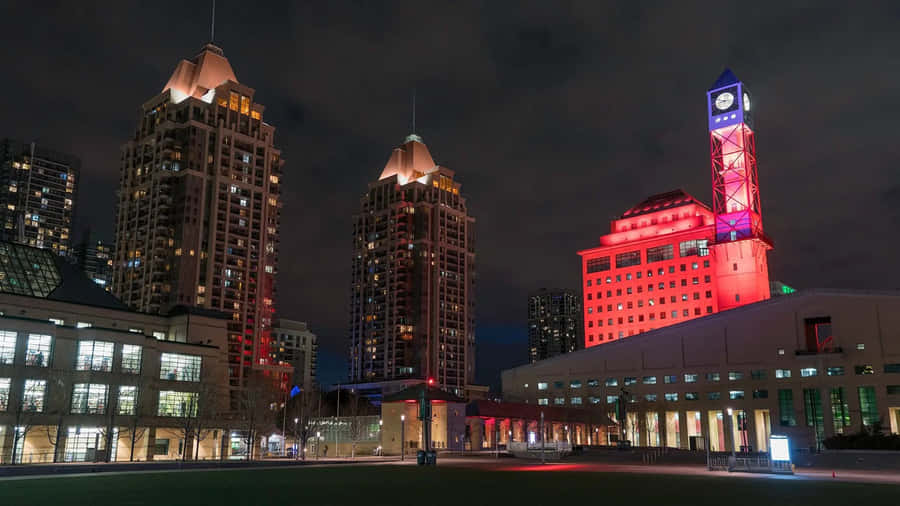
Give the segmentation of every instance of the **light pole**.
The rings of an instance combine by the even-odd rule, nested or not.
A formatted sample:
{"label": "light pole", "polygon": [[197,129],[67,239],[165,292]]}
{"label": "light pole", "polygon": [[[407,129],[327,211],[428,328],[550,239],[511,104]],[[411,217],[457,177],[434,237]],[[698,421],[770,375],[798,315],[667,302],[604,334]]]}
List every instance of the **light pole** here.
{"label": "light pole", "polygon": [[295,417],[294,420],[295,428],[294,426],[295,446],[295,460],[299,460],[300,445],[298,433],[298,426],[299,418]]}
{"label": "light pole", "polygon": [[729,432],[729,437],[731,442],[732,450],[732,458],[735,458],[735,446],[734,429],[733,418],[732,420],[733,412],[733,408],[727,408]]}
{"label": "light pole", "polygon": [[379,418],[379,457],[382,456],[383,452],[383,420]]}
{"label": "light pole", "polygon": [[401,420],[401,461],[405,460],[405,414],[401,414],[400,418]]}
{"label": "light pole", "polygon": [[316,460],[320,459],[319,458],[319,451],[320,433],[318,430],[316,433],[316,447],[315,445],[316,451]]}
{"label": "light pole", "polygon": [[541,463],[545,465],[545,451],[544,453],[545,446],[544,442],[545,438],[544,427],[544,412],[541,410],[540,419],[541,444]]}

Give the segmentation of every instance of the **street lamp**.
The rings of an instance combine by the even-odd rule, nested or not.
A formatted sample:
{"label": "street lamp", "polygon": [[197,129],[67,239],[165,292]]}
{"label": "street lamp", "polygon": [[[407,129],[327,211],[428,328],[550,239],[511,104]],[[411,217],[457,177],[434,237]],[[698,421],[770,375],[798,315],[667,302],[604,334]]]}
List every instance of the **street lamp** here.
{"label": "street lamp", "polygon": [[383,420],[379,418],[379,451],[378,455],[379,457],[383,455]]}
{"label": "street lamp", "polygon": [[405,460],[405,414],[401,414],[400,418],[401,420],[401,461]]}
{"label": "street lamp", "polygon": [[735,447],[734,428],[732,416],[733,416],[733,408],[727,408],[728,420],[728,428],[732,449],[732,456],[733,462],[736,462]]}
{"label": "street lamp", "polygon": [[298,426],[299,418],[295,417],[294,420],[295,428],[294,426],[295,446],[295,460],[299,459],[300,445],[298,433]]}
{"label": "street lamp", "polygon": [[316,460],[320,459],[319,458],[319,444],[320,438],[321,436],[319,431],[317,431],[316,434]]}

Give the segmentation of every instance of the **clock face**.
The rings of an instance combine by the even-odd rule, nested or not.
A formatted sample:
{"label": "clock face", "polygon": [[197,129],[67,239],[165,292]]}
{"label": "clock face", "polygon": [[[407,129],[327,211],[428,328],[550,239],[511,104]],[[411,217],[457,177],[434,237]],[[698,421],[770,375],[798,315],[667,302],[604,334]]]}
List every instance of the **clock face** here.
{"label": "clock face", "polygon": [[733,94],[727,91],[718,95],[715,100],[715,106],[718,110],[723,111],[727,110],[733,105],[735,98]]}
{"label": "clock face", "polygon": [[750,110],[750,98],[748,94],[744,92],[743,97],[743,104],[745,112]]}

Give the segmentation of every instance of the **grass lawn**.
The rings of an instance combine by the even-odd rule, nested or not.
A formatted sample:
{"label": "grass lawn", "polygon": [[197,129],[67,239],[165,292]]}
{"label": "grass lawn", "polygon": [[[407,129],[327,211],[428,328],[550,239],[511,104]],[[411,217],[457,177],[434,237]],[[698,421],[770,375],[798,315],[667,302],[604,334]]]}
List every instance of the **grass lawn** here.
{"label": "grass lawn", "polygon": [[447,505],[464,506],[579,505],[703,505],[730,506],[737,505],[772,506],[879,504],[896,504],[900,497],[900,486],[815,481],[573,472],[564,471],[542,472],[492,471],[449,467],[427,468],[388,466],[345,466],[347,467],[177,472],[0,481],[0,505],[155,505],[294,505]]}

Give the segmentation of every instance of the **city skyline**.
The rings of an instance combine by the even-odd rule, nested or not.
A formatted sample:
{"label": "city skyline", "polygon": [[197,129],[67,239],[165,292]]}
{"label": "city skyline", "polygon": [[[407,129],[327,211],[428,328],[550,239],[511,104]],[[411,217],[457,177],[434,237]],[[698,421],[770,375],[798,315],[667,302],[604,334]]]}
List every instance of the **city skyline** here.
{"label": "city skyline", "polygon": [[[437,162],[457,169],[479,229],[478,356],[486,371],[527,361],[527,330],[520,306],[524,295],[542,285],[576,286],[580,267],[575,251],[604,233],[610,217],[645,196],[680,187],[708,203],[708,143],[702,111],[709,78],[728,66],[753,85],[763,158],[760,164],[767,232],[778,241],[770,259],[771,277],[797,287],[891,288],[900,284],[900,274],[883,269],[898,246],[896,238],[877,231],[895,227],[900,219],[900,187],[892,178],[892,161],[880,147],[887,139],[880,126],[899,103],[881,83],[892,81],[879,60],[890,61],[893,44],[853,44],[879,35],[879,18],[863,27],[855,24],[866,12],[784,11],[779,23],[732,10],[683,6],[664,12],[523,9],[510,18],[499,5],[442,14],[438,8],[348,11],[339,7],[254,7],[220,4],[217,42],[258,93],[272,123],[280,128],[275,141],[286,154],[283,220],[288,228],[309,231],[284,240],[279,278],[279,314],[308,321],[321,340],[323,379],[330,382],[345,376],[346,324],[346,290],[351,250],[347,236],[359,191],[385,161],[385,152],[409,131],[409,94],[418,88],[419,131],[441,155]],[[3,111],[18,120],[2,135],[41,142],[81,157],[84,183],[75,234],[87,223],[104,239],[112,239],[113,190],[117,187],[119,144],[133,133],[136,106],[157,92],[175,63],[207,42],[207,5],[190,5],[170,23],[171,37],[146,31],[173,10],[166,7],[109,6],[100,13],[77,5],[26,13],[24,7],[3,7],[7,21],[32,15],[46,22],[46,44],[18,44],[24,69],[4,84]],[[839,247],[821,248],[823,236],[837,228],[848,233]],[[590,25],[606,18],[621,26],[609,37]],[[865,82],[877,83],[858,101],[845,91]],[[243,24],[266,28],[264,37],[241,36]],[[612,45],[634,42],[631,54],[606,54]],[[7,36],[27,40],[25,26],[9,26]],[[642,37],[664,20],[666,33],[649,40]],[[439,34],[420,21],[447,18]],[[333,40],[324,48],[308,44],[328,32]],[[385,36],[391,29],[403,29],[402,37]],[[862,220],[857,213],[864,203],[870,213]],[[40,113],[48,102],[59,110]],[[132,41],[110,46],[108,39]],[[497,353],[512,344],[515,353]],[[60,71],[69,78],[52,79]]]}

